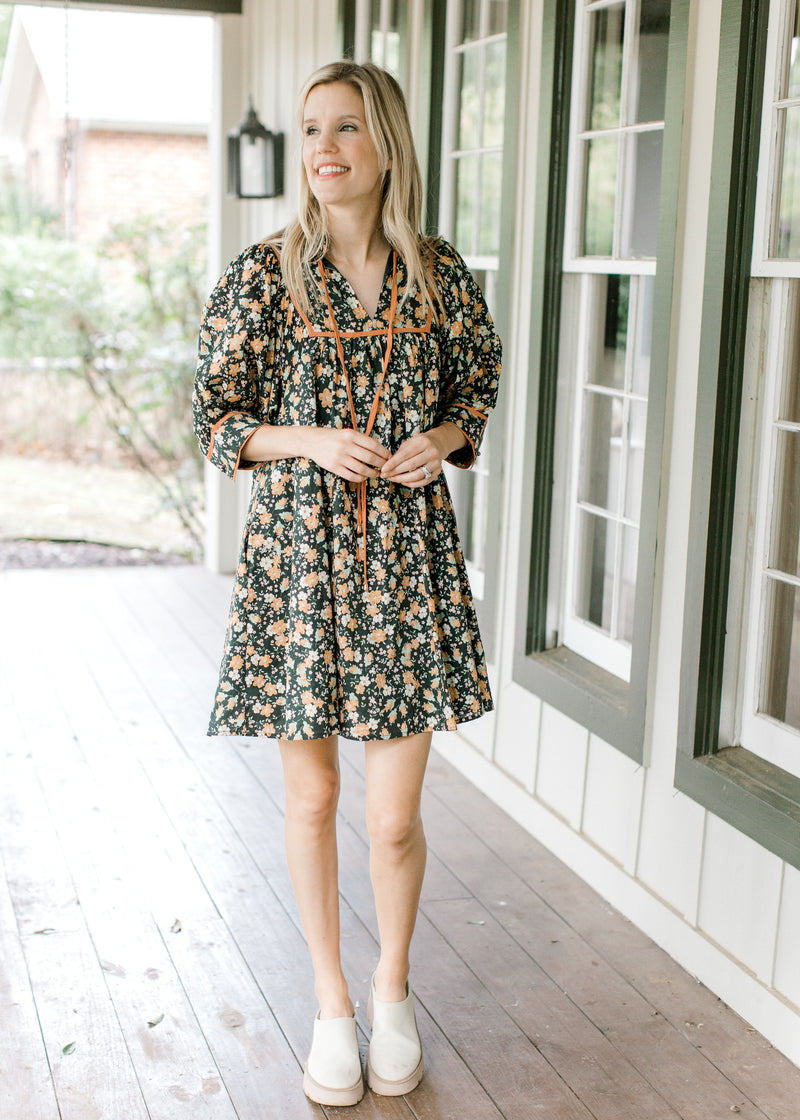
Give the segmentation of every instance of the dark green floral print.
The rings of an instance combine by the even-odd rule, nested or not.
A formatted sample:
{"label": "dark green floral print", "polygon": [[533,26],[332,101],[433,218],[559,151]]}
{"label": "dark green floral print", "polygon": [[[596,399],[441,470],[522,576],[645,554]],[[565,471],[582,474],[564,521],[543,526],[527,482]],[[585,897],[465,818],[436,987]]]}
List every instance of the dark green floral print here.
{"label": "dark green floral print", "polygon": [[480,290],[456,250],[440,239],[432,265],[445,310],[433,315],[417,295],[401,301],[392,323],[392,349],[380,392],[394,283],[402,294],[405,277],[402,261],[388,269],[376,315],[370,319],[349,284],[333,266],[321,264],[318,307],[308,319],[296,309],[282,281],[278,256],[268,244],[254,245],[233,261],[209,299],[201,331],[194,404],[196,434],[206,457],[228,475],[253,468],[252,492],[234,589],[217,694],[209,726],[209,734],[311,739],[338,733],[355,740],[400,738],[426,730],[451,729],[493,708],[485,662],[446,480],[442,474],[423,489],[410,489],[379,478],[368,480],[363,496],[366,530],[358,528],[358,488],[305,457],[254,463],[241,460],[241,447],[261,424],[351,427],[347,382],[337,350],[338,333],[359,430],[365,431],[378,393],[372,435],[393,453],[405,439],[449,420],[459,426],[468,443],[450,458],[458,467],[472,466],[497,392],[501,348]]}

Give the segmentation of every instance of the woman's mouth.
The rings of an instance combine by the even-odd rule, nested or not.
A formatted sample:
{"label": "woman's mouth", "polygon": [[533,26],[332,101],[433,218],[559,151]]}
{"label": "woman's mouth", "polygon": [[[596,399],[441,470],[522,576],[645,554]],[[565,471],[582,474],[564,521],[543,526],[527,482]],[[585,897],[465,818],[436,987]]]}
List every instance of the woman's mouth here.
{"label": "woman's mouth", "polygon": [[317,177],[324,178],[337,176],[345,173],[350,169],[344,166],[335,164],[325,164],[319,166],[316,170]]}

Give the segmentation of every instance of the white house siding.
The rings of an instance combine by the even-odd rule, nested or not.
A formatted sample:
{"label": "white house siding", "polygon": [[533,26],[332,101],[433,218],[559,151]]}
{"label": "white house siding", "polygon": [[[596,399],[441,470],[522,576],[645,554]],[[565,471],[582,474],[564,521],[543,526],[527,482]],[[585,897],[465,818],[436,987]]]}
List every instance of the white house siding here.
{"label": "white house siding", "polygon": [[[692,3],[682,159],[682,179],[661,501],[653,635],[644,764],[636,763],[512,680],[513,646],[517,617],[525,606],[516,599],[520,514],[527,484],[513,469],[530,434],[525,430],[528,352],[529,265],[534,249],[530,210],[536,190],[533,156],[519,160],[511,337],[506,340],[507,405],[505,439],[508,482],[504,496],[498,655],[492,674],[497,707],[490,737],[480,725],[465,725],[459,735],[437,736],[437,748],[597,890],[794,1061],[800,1065],[800,872],[674,789],[679,684],[692,474],[693,419],[695,414],[720,21],[721,0]],[[519,148],[526,153],[534,152],[541,3],[523,4]]]}
{"label": "white house siding", "polygon": [[[521,56],[519,71],[518,164],[509,332],[506,338],[505,483],[498,589],[498,637],[491,675],[498,711],[455,734],[437,736],[436,748],[606,898],[785,1053],[800,1065],[800,873],[675,789],[674,777],[692,474],[691,456],[697,389],[721,0],[692,0],[669,379],[659,526],[654,618],[644,762],[635,762],[512,680],[516,621],[525,604],[517,599],[521,515],[530,483],[518,469],[526,442],[531,276],[538,114],[541,0],[520,0]],[[218,20],[225,74],[223,131],[240,120],[251,88],[262,120],[292,133],[293,95],[305,74],[337,52],[336,4],[303,0],[295,5],[246,4],[243,22],[229,16]],[[292,142],[287,146],[289,181],[286,198],[276,203],[219,203],[223,228],[213,260],[221,263],[245,244],[279,225],[293,198]],[[231,69],[237,48],[246,62],[241,71]]]}

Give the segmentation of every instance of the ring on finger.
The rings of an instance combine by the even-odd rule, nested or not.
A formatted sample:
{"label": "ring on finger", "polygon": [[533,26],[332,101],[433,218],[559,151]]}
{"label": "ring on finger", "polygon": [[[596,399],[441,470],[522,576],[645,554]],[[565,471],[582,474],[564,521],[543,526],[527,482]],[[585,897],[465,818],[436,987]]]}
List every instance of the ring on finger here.
{"label": "ring on finger", "polygon": [[432,473],[429,467],[424,463],[421,468],[424,478],[425,482],[431,481]]}

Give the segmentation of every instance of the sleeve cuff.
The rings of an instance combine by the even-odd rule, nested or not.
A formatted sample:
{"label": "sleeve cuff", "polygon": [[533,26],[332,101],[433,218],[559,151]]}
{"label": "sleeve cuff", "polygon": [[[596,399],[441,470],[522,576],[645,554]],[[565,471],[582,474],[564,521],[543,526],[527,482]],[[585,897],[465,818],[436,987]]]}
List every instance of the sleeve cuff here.
{"label": "sleeve cuff", "polygon": [[469,406],[459,405],[452,405],[437,419],[437,423],[449,422],[454,424],[460,429],[466,440],[466,444],[453,452],[448,456],[446,461],[459,468],[468,469],[474,465],[479,450],[487,420],[487,413]]}
{"label": "sleeve cuff", "polygon": [[254,469],[258,464],[249,460],[243,460],[241,456],[242,448],[251,434],[263,426],[263,422],[245,413],[232,412],[227,414],[214,424],[211,430],[209,447],[206,459],[234,480],[239,469]]}

